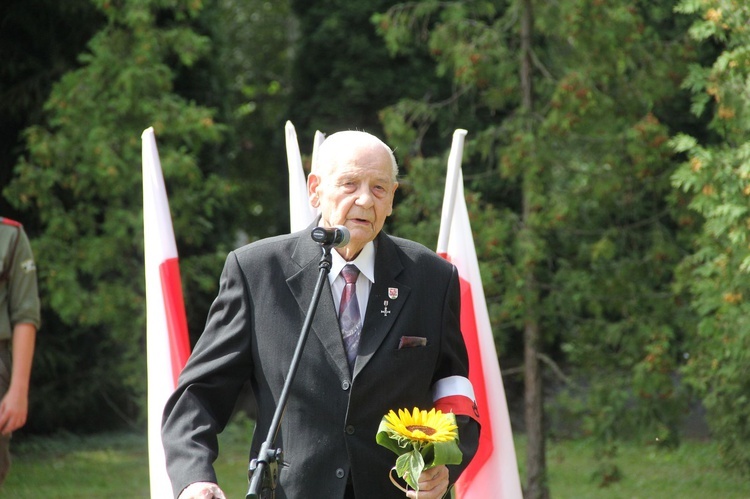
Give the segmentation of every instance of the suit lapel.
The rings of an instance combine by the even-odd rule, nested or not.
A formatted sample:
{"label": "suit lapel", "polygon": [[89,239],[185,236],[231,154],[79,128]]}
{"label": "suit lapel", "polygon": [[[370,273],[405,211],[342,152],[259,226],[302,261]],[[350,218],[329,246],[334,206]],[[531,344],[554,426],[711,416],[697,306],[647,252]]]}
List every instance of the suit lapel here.
{"label": "suit lapel", "polygon": [[[410,287],[397,279],[404,268],[392,240],[386,235],[382,233],[378,236],[375,266],[375,280],[371,289],[360,341],[358,357],[355,366],[353,377],[363,369],[371,359],[395,323],[411,291]],[[328,279],[326,280],[312,324],[312,330],[326,350],[331,365],[344,378],[349,376],[349,369],[340,333],[340,329]],[[287,285],[294,296],[304,316],[306,316],[319,274],[318,266],[321,256],[320,246],[308,238],[299,237],[291,260],[296,263],[295,270],[287,279]],[[388,296],[391,289],[397,291],[397,297]]]}
{"label": "suit lapel", "polygon": [[[326,279],[321,293],[320,300],[311,325],[312,330],[324,347],[328,355],[330,364],[337,370],[342,378],[349,378],[349,369],[342,341],[336,312],[328,279]],[[319,275],[319,264],[322,254],[320,246],[309,238],[300,237],[291,259],[298,265],[298,271],[287,278],[287,285],[297,301],[304,317],[307,316],[309,306]]]}
{"label": "suit lapel", "polygon": [[[395,245],[387,235],[381,233],[377,239],[377,245],[375,267],[375,280],[371,289],[361,336],[358,355],[354,371],[355,377],[369,362],[393,326],[403,307],[410,292],[410,287],[397,279],[403,269],[403,265],[397,253]],[[396,290],[398,297],[389,296],[389,289]]]}

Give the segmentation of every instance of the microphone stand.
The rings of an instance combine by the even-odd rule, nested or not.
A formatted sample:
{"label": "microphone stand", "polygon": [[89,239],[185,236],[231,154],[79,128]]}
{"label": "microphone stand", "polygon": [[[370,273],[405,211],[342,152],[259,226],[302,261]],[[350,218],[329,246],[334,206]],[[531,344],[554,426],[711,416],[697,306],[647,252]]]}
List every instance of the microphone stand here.
{"label": "microphone stand", "polygon": [[300,362],[303,349],[310,331],[311,324],[318,304],[325,280],[330,272],[331,266],[331,251],[333,244],[321,244],[323,255],[319,263],[319,275],[308,310],[306,319],[303,324],[290,367],[266,439],[260,447],[258,457],[250,461],[248,469],[249,488],[245,499],[273,499],[278,478],[278,469],[283,460],[283,453],[281,448],[273,448],[275,437],[278,432],[289,395],[290,388]]}

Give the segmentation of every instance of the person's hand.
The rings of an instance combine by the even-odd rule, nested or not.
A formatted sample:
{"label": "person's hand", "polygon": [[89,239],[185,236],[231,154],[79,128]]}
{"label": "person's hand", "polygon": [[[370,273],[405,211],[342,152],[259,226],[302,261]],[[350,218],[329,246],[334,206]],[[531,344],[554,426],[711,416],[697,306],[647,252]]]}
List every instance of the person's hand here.
{"label": "person's hand", "polygon": [[0,433],[6,436],[10,434],[14,431],[22,427],[26,423],[28,411],[28,398],[22,394],[18,394],[17,391],[10,390],[0,402]]}
{"label": "person's hand", "polygon": [[[443,497],[447,491],[449,484],[449,471],[445,465],[441,465],[422,472],[418,480],[419,490],[418,495],[419,499],[439,499]],[[405,496],[416,499],[417,497],[417,492],[411,489]]]}
{"label": "person's hand", "polygon": [[178,499],[226,499],[226,496],[217,484],[209,482],[194,482],[183,490],[178,497]]}

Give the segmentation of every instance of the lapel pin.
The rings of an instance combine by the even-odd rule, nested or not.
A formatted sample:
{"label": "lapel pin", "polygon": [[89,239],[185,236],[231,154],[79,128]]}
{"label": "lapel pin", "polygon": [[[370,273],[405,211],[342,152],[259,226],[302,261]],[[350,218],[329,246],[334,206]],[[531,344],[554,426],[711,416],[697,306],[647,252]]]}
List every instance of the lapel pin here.
{"label": "lapel pin", "polygon": [[394,300],[398,298],[398,288],[390,287],[388,289],[388,295],[391,300]]}
{"label": "lapel pin", "polygon": [[[384,303],[384,309],[379,312],[385,316],[383,317],[387,317],[391,312],[392,311],[388,310],[388,305],[389,301],[387,300],[386,300],[382,303]],[[389,292],[390,294],[390,289]]]}

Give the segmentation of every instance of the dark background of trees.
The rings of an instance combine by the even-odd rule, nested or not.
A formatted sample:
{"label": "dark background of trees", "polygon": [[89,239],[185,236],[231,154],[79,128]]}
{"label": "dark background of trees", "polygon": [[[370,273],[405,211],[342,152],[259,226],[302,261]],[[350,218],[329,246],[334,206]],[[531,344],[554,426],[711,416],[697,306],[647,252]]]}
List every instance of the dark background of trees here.
{"label": "dark background of trees", "polygon": [[[145,319],[140,182],[140,133],[154,125],[167,184],[181,264],[191,338],[198,338],[228,248],[289,229],[284,131],[287,118],[295,124],[307,164],[315,130],[364,129],[382,136],[394,147],[403,171],[396,210],[386,229],[435,247],[448,146],[455,127],[469,130],[463,167],[479,259],[515,428],[522,431],[531,419],[522,415],[523,391],[544,390],[543,433],[548,436],[592,436],[601,444],[603,476],[613,469],[619,437],[678,446],[690,408],[702,403],[728,466],[749,470],[748,379],[748,204],[750,171],[747,8],[732,2],[473,1],[400,3],[391,1],[190,1],[8,0],[0,8],[0,151],[3,215],[24,221],[38,260],[44,319],[34,368],[31,415],[25,433],[143,428]],[[537,449],[543,468],[543,438]]]}

